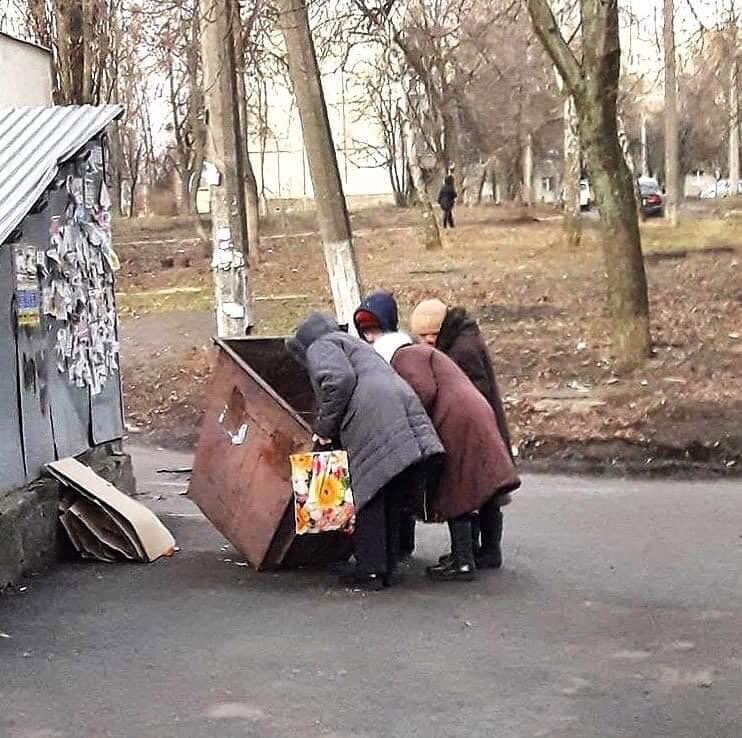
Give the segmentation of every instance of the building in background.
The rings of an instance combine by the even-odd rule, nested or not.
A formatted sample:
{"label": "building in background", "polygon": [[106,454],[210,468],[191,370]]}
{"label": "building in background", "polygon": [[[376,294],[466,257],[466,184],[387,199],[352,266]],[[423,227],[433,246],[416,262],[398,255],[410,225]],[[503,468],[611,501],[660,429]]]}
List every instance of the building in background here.
{"label": "building in background", "polygon": [[52,104],[52,56],[50,51],[34,44],[16,38],[0,31],[0,104],[0,108],[27,106],[44,106]]}
{"label": "building in background", "polygon": [[[329,118],[337,154],[338,166],[346,197],[354,204],[393,202],[393,192],[385,161],[387,157],[379,125],[362,105],[365,93],[358,77],[339,69],[323,74],[322,80]],[[268,200],[300,200],[314,197],[299,116],[291,90],[277,80],[267,81],[264,91],[262,115],[267,125],[251,129],[248,142],[251,160],[258,183],[259,192]]]}

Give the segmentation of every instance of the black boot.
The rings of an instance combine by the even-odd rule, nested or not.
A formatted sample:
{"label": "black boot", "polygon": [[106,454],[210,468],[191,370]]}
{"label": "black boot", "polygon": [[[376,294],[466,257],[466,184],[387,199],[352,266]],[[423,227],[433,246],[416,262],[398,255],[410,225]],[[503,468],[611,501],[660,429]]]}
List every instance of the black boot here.
{"label": "black boot", "polygon": [[476,566],[480,569],[497,569],[502,567],[502,554],[501,545],[503,530],[503,514],[501,508],[490,501],[480,511],[480,521],[482,541],[481,547],[476,553]]}
{"label": "black boot", "polygon": [[427,572],[431,579],[441,581],[473,581],[475,577],[475,564],[472,543],[471,521],[470,516],[463,516],[448,522],[452,547],[452,557],[435,566],[428,567]]}
{"label": "black boot", "polygon": [[[471,516],[472,543],[475,560],[480,554],[481,549],[480,536],[480,521],[478,513]],[[441,564],[450,563],[453,558],[453,553],[451,552],[439,557],[438,563]]]}

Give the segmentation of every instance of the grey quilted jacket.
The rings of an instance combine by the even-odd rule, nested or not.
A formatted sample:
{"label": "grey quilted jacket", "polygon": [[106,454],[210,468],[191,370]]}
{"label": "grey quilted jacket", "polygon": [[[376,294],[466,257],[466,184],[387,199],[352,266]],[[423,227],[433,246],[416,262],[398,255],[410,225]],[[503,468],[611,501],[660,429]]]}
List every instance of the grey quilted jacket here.
{"label": "grey quilted jacket", "polygon": [[443,447],[433,426],[418,397],[405,381],[367,344],[340,331],[336,322],[328,316],[316,313],[309,316],[299,328],[295,337],[287,339],[287,347],[292,356],[307,367],[318,402],[318,410],[313,430],[319,436],[338,440],[348,453],[355,504],[360,508],[369,502],[383,486],[411,466],[443,454]]}

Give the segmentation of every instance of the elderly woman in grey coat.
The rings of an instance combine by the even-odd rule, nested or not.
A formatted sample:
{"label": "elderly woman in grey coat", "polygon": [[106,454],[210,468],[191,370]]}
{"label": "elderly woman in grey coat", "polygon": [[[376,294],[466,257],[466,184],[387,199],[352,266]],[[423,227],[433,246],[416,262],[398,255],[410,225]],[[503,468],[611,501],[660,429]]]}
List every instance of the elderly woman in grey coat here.
{"label": "elderly woman in grey coat", "polygon": [[307,367],[318,402],[318,409],[313,428],[317,442],[328,447],[336,438],[348,453],[352,486],[357,510],[357,522],[353,542],[357,566],[352,583],[372,589],[388,586],[398,558],[399,522],[403,497],[426,477],[426,462],[433,463],[443,455],[443,447],[431,422],[416,394],[383,359],[366,344],[340,330],[335,319],[315,312],[300,325],[294,337],[287,339],[287,348],[294,358]]}

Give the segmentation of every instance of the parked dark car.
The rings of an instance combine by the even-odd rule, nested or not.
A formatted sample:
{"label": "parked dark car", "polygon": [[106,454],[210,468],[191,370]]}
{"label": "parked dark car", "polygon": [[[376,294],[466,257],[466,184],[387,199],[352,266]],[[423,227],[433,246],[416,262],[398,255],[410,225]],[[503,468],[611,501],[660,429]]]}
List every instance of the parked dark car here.
{"label": "parked dark car", "polygon": [[664,198],[657,181],[652,179],[639,179],[640,210],[642,217],[646,218],[655,216],[660,217],[664,217]]}

